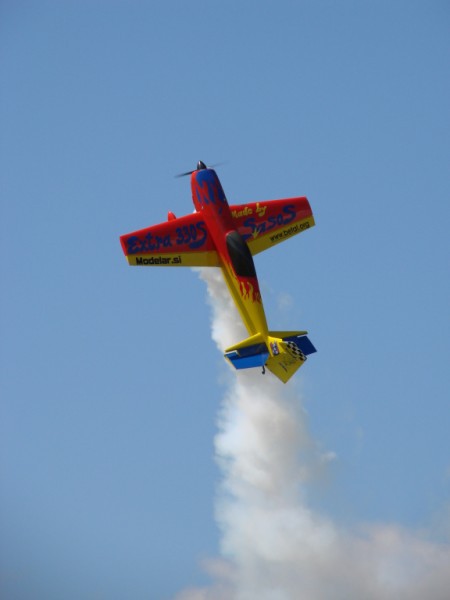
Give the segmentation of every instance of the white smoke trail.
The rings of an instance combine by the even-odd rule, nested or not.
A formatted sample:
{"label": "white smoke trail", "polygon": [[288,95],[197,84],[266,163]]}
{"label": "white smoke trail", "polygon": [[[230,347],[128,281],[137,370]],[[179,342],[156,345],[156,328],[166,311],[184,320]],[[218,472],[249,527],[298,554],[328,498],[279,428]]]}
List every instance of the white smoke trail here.
{"label": "white smoke trail", "polygon": [[[177,596],[177,600],[376,600],[421,599],[425,596],[434,600],[443,600],[449,598],[450,582],[450,546],[433,543],[395,526],[362,526],[357,533],[345,530],[309,508],[305,493],[306,483],[318,474],[326,461],[308,435],[305,416],[301,409],[292,383],[285,386],[269,374],[263,377],[255,370],[232,373],[231,382],[220,413],[218,434],[215,441],[216,456],[223,475],[223,481],[218,494],[216,516],[222,534],[221,547],[222,559],[208,561],[204,566],[216,582],[208,588],[186,590]],[[218,270],[204,269],[200,275],[206,282],[213,312],[212,335],[220,350],[247,336]]]}

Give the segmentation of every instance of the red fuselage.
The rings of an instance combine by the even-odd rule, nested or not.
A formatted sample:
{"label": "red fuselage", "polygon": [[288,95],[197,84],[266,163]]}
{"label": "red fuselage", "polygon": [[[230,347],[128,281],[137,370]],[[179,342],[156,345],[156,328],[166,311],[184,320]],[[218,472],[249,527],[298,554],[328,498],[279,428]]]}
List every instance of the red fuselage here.
{"label": "red fuselage", "polygon": [[244,239],[235,228],[235,222],[233,218],[221,184],[214,170],[210,169],[201,169],[191,174],[191,183],[192,195],[195,208],[202,216],[212,237],[222,263],[221,267],[226,282],[247,329],[250,334],[261,333],[266,336],[268,329],[252,255]]}

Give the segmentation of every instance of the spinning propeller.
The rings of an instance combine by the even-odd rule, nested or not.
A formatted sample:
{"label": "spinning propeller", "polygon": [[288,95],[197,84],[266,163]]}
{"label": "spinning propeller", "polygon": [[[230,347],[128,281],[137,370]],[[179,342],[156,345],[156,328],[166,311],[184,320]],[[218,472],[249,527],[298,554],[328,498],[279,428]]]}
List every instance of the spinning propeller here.
{"label": "spinning propeller", "polygon": [[175,175],[176,178],[187,176],[198,170],[201,170],[209,168],[213,168],[220,165],[224,164],[223,162],[219,163],[215,163],[215,164],[208,167],[207,166],[203,161],[199,160],[197,164],[197,168],[194,170],[189,171],[185,172]]}

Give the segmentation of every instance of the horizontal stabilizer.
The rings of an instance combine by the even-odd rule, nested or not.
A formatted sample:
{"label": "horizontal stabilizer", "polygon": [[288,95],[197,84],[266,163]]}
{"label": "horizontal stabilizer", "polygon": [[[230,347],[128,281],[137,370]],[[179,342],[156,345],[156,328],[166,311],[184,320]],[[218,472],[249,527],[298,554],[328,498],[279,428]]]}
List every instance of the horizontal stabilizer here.
{"label": "horizontal stabilizer", "polygon": [[283,332],[276,332],[272,331],[268,334],[273,337],[277,337],[281,338],[284,342],[290,342],[294,343],[301,352],[306,356],[316,352],[315,348],[307,336],[307,331],[303,331],[297,332],[294,331],[290,332],[285,331]]}
{"label": "horizontal stabilizer", "polygon": [[254,335],[231,347],[225,350],[225,356],[236,369],[244,369],[264,366],[269,356],[269,352],[263,336],[259,333]]}
{"label": "horizontal stabilizer", "polygon": [[280,338],[284,340],[288,338],[306,335],[309,332],[305,331],[270,331],[269,334],[272,337]]}

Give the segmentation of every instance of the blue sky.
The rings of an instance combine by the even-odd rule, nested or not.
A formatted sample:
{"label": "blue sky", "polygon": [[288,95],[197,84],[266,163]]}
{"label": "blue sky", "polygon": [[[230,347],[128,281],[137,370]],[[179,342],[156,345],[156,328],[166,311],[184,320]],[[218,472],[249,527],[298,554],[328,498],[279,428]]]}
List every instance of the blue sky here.
{"label": "blue sky", "polygon": [[72,1],[4,2],[0,6],[0,110],[2,294],[1,299],[1,588],[3,598],[102,598],[169,599],[188,586],[209,586],[202,560],[220,555],[221,533],[214,518],[217,489],[223,475],[214,458],[218,414],[229,385],[228,369],[211,337],[211,312],[204,283],[189,269],[130,269],[122,255],[118,235],[165,220],[168,209],[180,216],[192,210],[189,179],[174,179],[173,174],[193,168],[198,160],[227,163],[217,169],[230,204],[307,194],[315,215],[317,227],[255,258],[270,328],[307,329],[318,351],[298,374],[290,392],[307,412],[308,435],[322,451],[336,454],[323,477],[308,489],[309,506],[345,528],[364,523],[391,523],[448,544],[450,479],[449,401],[449,123],[450,87],[448,72],[450,10],[447,2],[164,2]]}

